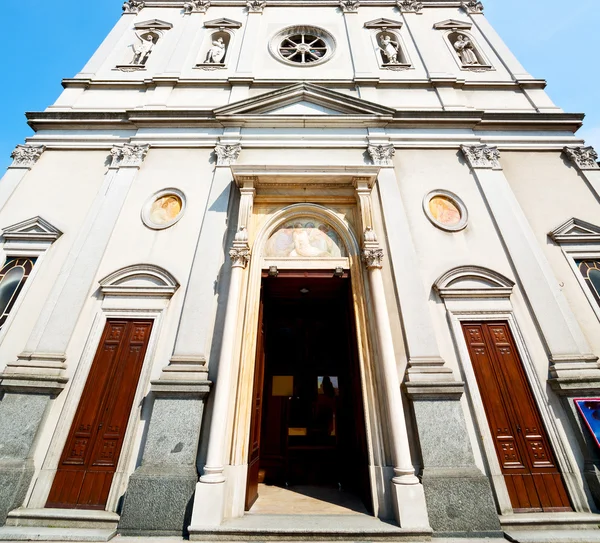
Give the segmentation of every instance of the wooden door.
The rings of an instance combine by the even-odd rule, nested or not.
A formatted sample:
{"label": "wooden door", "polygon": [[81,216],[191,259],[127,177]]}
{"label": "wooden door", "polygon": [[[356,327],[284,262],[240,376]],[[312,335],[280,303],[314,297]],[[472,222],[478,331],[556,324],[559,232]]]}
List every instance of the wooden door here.
{"label": "wooden door", "polygon": [[258,484],[260,464],[260,449],[261,427],[262,412],[263,400],[265,355],[264,354],[264,335],[263,302],[261,297],[259,312],[258,331],[254,378],[253,391],[253,397],[250,432],[248,468],[247,482],[245,504],[245,510],[248,511],[258,498]]}
{"label": "wooden door", "polygon": [[119,320],[115,319],[107,322],[70,431],[47,502],[46,507],[93,509],[104,509],[118,461],[152,326],[152,320]]}
{"label": "wooden door", "polygon": [[507,322],[463,322],[462,325],[487,418],[514,512],[534,512],[571,511],[570,503],[549,442],[527,380]]}

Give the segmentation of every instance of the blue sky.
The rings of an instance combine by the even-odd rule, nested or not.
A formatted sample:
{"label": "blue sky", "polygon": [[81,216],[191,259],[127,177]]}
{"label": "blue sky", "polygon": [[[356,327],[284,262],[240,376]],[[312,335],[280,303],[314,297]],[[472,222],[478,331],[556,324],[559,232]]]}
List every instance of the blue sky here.
{"label": "blue sky", "polygon": [[[6,79],[0,88],[0,176],[11,161],[9,156],[15,146],[32,133],[26,123],[24,112],[42,110],[55,101],[61,91],[60,79],[74,76],[84,65],[120,16],[122,0],[29,0],[29,2],[3,1],[4,35],[0,49],[0,62]],[[600,151],[600,71],[597,66],[600,55],[600,0],[483,0],[487,17],[528,71],[536,77],[548,79],[548,92],[557,105],[569,112],[583,112],[587,114],[584,128],[578,132]]]}

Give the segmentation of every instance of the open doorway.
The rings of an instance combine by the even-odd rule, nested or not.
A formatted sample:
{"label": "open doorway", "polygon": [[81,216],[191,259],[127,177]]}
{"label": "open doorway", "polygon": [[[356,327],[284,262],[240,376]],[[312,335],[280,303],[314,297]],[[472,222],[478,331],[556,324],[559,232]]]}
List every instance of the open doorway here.
{"label": "open doorway", "polygon": [[[324,512],[370,512],[372,508],[369,483],[368,460],[363,403],[350,278],[348,273],[334,275],[332,271],[284,271],[273,277],[263,274],[255,370],[246,501],[246,511],[256,507],[270,513],[268,501],[280,512],[293,512],[304,507],[319,507]],[[254,505],[262,492],[263,498]]]}

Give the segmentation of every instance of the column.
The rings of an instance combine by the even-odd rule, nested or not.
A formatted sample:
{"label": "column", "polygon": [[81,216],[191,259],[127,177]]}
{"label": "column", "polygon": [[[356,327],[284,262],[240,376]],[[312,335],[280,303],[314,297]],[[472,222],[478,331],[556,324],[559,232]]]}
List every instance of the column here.
{"label": "column", "polygon": [[65,352],[82,308],[88,296],[92,282],[107,245],[129,187],[148,150],[148,145],[127,145],[112,149],[112,164],[74,244],[30,335],[25,352],[20,355],[17,361],[9,362],[0,377],[0,389],[4,394],[0,403],[0,433],[3,437],[0,452],[0,522],[4,519],[9,511],[21,505],[34,472],[31,448],[50,399],[59,394],[67,382],[65,374]]}
{"label": "column", "polygon": [[404,333],[409,357],[404,386],[413,406],[423,465],[422,480],[431,527],[437,532],[452,531],[498,532],[500,527],[489,480],[476,466],[460,399],[464,391],[464,383],[457,381],[440,355],[428,304],[428,297],[419,272],[419,265],[392,160],[395,152],[392,144],[369,145],[369,151],[375,164],[382,166],[377,179],[394,280],[398,295]]}
{"label": "column", "polygon": [[241,80],[253,80],[253,70],[254,54],[256,50],[256,45],[260,28],[262,14],[266,4],[266,0],[249,0],[245,3],[248,9],[248,16],[246,22],[245,29],[235,75],[232,79]]}
{"label": "column", "polygon": [[576,168],[587,183],[596,198],[600,201],[600,166],[598,163],[598,155],[592,146],[577,146],[571,147],[564,147],[564,153],[572,164]]}
{"label": "column", "polygon": [[18,145],[11,154],[11,158],[13,158],[13,162],[10,166],[0,182],[0,210],[4,207],[12,195],[17,186],[25,176],[38,161],[45,149],[44,145],[26,144],[24,145]]}
{"label": "column", "polygon": [[390,451],[393,464],[394,476],[391,481],[392,499],[396,520],[401,527],[407,529],[430,530],[423,487],[415,474],[412,462],[402,400],[398,373],[381,269],[384,256],[373,227],[372,214],[371,189],[367,179],[356,178],[354,182],[362,219],[363,235],[363,260],[367,268],[374,312],[379,358],[379,371],[384,390],[389,426]]}
{"label": "column", "polygon": [[593,355],[581,329],[562,292],[547,260],[502,170],[499,160],[500,154],[497,148],[484,145],[463,146],[461,149],[480,187],[517,274],[549,353],[551,384],[559,393],[582,386],[600,386],[600,367],[597,356]]}
{"label": "column", "polygon": [[[248,243],[247,225],[251,215],[254,196],[253,178],[249,178],[241,189],[240,206],[238,216],[238,227],[229,254],[232,264],[224,321],[221,333],[221,348],[214,388],[214,394],[209,433],[207,457],[203,472],[196,486],[190,530],[198,531],[204,527],[220,525],[223,519],[226,479],[224,473],[227,456],[226,446],[227,438],[228,409],[231,398],[231,391],[235,389],[233,372],[235,352],[235,338],[239,320],[240,300],[245,269],[250,259],[251,253]],[[228,166],[237,158],[240,148],[238,144],[217,146],[218,165]]]}

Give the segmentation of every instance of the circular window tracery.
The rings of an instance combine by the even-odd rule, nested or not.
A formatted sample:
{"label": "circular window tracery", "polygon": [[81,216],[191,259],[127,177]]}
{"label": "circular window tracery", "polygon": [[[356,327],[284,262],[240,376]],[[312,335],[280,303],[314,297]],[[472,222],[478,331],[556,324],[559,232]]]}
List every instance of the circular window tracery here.
{"label": "circular window tracery", "polygon": [[335,41],[331,35],[325,31],[319,28],[306,26],[295,26],[286,28],[277,33],[275,37],[271,40],[270,48],[273,55],[279,60],[291,65],[298,66],[308,66],[318,64],[324,62],[330,58],[333,53]]}

